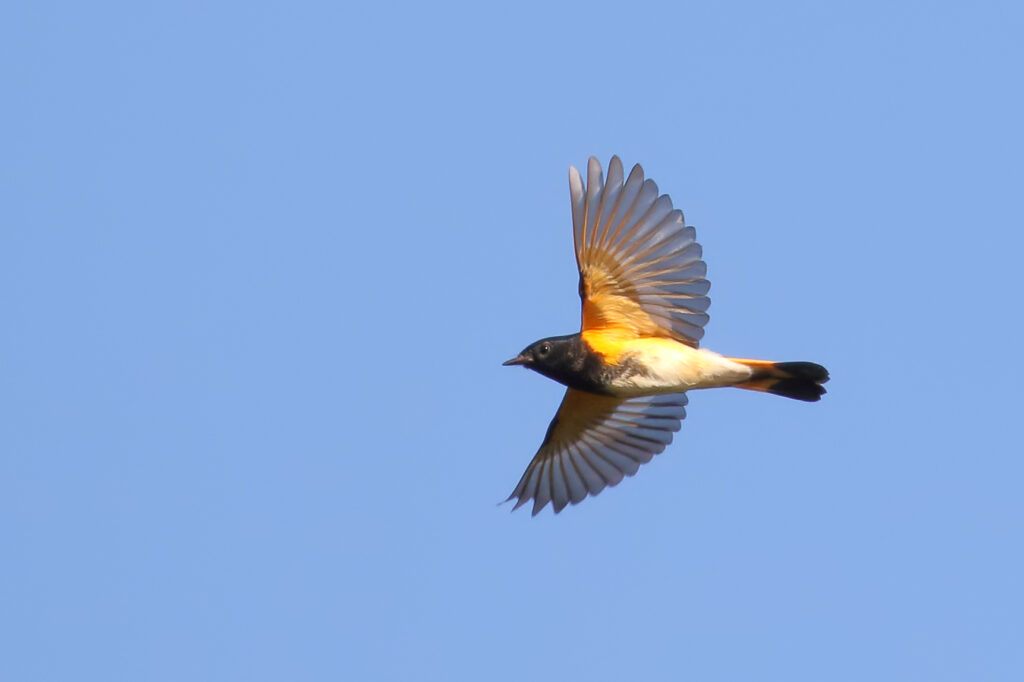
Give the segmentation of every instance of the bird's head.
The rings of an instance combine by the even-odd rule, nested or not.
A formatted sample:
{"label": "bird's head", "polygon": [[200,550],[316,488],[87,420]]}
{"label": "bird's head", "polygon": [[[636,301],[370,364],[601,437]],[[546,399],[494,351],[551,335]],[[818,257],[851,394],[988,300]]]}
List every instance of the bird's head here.
{"label": "bird's head", "polygon": [[533,370],[541,374],[565,383],[562,375],[576,364],[578,342],[579,334],[566,336],[552,337],[539,340],[527,347],[515,357],[503,363],[504,366],[520,365]]}

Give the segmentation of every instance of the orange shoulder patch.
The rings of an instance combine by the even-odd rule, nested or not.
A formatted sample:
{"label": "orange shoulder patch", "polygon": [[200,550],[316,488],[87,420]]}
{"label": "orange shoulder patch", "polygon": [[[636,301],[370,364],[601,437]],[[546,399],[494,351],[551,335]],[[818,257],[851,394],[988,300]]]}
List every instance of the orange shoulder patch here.
{"label": "orange shoulder patch", "polygon": [[618,328],[599,328],[597,329],[588,329],[581,332],[581,337],[585,344],[593,351],[601,355],[604,361],[610,364],[618,364],[623,354],[630,349],[630,341],[635,340],[636,336],[629,330]]}

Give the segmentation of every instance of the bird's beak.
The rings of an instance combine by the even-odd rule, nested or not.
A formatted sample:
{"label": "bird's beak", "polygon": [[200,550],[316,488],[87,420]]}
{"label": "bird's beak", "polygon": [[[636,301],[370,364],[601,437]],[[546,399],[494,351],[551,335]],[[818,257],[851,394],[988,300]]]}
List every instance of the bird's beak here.
{"label": "bird's beak", "polygon": [[521,354],[513,358],[504,362],[502,366],[522,365],[526,364],[529,360],[529,359],[525,354]]}

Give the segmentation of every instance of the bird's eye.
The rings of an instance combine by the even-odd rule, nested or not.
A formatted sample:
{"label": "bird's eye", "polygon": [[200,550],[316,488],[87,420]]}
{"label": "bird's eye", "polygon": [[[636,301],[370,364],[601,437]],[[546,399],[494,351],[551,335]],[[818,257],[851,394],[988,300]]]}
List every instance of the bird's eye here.
{"label": "bird's eye", "polygon": [[548,354],[550,350],[549,344],[545,343],[539,347],[538,351],[539,355],[543,356]]}

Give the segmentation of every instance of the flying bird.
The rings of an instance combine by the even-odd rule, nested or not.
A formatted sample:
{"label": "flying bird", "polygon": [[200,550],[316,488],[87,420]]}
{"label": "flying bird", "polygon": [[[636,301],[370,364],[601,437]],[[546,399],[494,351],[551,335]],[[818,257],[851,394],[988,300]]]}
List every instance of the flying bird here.
{"label": "flying bird", "polygon": [[777,362],[726,357],[698,346],[708,320],[709,284],[694,227],[685,225],[683,215],[645,174],[638,163],[625,180],[620,158],[612,157],[605,182],[599,161],[589,158],[586,185],[576,167],[569,170],[574,242],[582,310],[580,333],[544,338],[530,345],[503,365],[523,365],[568,387],[539,449],[507,501],[516,500],[514,510],[533,500],[533,516],[551,502],[555,513],[620,482],[665,449],[684,420],[688,390],[733,386],[811,402],[820,400],[830,375],[823,366],[808,362]]}

